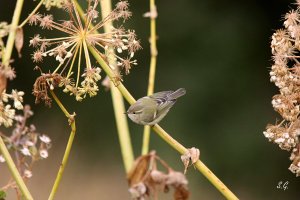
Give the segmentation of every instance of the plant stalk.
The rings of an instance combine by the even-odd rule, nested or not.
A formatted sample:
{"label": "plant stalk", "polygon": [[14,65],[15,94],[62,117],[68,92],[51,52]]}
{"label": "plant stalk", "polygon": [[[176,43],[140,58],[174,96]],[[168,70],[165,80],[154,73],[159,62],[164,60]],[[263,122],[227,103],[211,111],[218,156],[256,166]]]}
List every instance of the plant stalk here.
{"label": "plant stalk", "polygon": [[[126,112],[124,104],[124,100],[122,95],[116,87],[115,89],[113,82],[110,82],[110,87],[112,99],[117,128],[119,141],[123,160],[124,166],[127,173],[130,169],[132,165],[134,160],[134,156],[131,141],[129,129],[126,115],[124,113]],[[102,18],[105,18],[111,11],[111,0],[102,0],[101,2],[100,0]],[[107,55],[109,58],[110,64],[115,65],[113,55],[113,50],[114,49],[111,48],[107,49]],[[76,7],[78,10],[78,12],[81,18],[84,18],[84,12],[76,0],[75,2]],[[104,31],[107,32],[111,32],[112,23],[111,22],[107,22],[104,26]]]}
{"label": "plant stalk", "polygon": [[41,6],[45,0],[41,0],[37,6],[35,8],[29,15],[18,27],[21,28],[27,23],[32,15],[34,15]]}
{"label": "plant stalk", "polygon": [[71,132],[68,141],[63,158],[63,159],[58,172],[50,194],[48,198],[48,200],[53,200],[56,193],[58,189],[58,187],[61,181],[66,165],[67,164],[70,153],[74,139],[76,131],[76,128],[74,116],[70,114],[69,113],[58,98],[53,91],[50,90],[50,92],[56,102],[62,111],[66,116],[68,119],[70,123],[71,128]]}
{"label": "plant stalk", "polygon": [[[209,169],[209,168],[204,165],[199,159],[195,164],[196,168],[217,188],[227,199],[232,199],[234,200],[238,199],[222,182],[222,181],[217,178]],[[184,154],[187,150],[186,148],[174,139],[165,131],[158,125],[157,124],[152,127],[152,128],[160,137],[181,154]],[[114,73],[107,64],[98,53],[92,46],[88,46],[89,49],[92,54],[99,64],[100,64],[111,80],[115,80],[115,75]],[[135,99],[133,97],[122,83],[118,83],[116,86],[119,90],[125,99],[131,104],[135,103]]]}
{"label": "plant stalk", "polygon": [[[17,0],[15,8],[13,15],[12,21],[10,25],[10,29],[7,41],[5,48],[2,62],[4,66],[4,67],[8,67],[11,57],[14,45],[15,38],[16,34],[16,29],[18,25],[23,5],[24,1],[25,0]],[[30,193],[16,166],[11,156],[10,155],[8,150],[1,136],[0,137],[0,150],[2,154],[5,159],[9,169],[21,192],[26,200],[33,200],[33,198]]]}
{"label": "plant stalk", "polygon": [[[157,57],[158,51],[157,53],[156,36],[156,17],[155,17],[150,14],[150,54],[151,52],[150,66],[148,83],[148,87],[147,94],[148,96],[153,94],[154,90],[155,78],[156,69]],[[149,152],[150,134],[151,127],[147,125],[145,126],[144,127],[143,139],[142,150],[142,155],[144,155],[148,153]],[[150,13],[152,13],[152,14],[157,11],[156,10],[155,0],[150,0]]]}
{"label": "plant stalk", "polygon": [[12,158],[9,153],[3,140],[1,136],[0,137],[0,151],[5,159],[6,162],[13,177],[23,195],[26,200],[33,200],[33,198],[30,193],[25,184]]}

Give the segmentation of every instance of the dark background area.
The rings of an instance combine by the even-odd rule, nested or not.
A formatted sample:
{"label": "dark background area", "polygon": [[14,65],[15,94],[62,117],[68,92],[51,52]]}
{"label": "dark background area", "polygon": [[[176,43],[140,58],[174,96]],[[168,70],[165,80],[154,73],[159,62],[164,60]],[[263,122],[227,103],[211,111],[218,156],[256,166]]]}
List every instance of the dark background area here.
{"label": "dark background area", "polygon": [[[158,58],[155,91],[175,89],[182,87],[186,88],[188,94],[179,100],[174,108],[160,124],[176,139],[187,147],[198,147],[201,152],[201,160],[241,199],[299,199],[300,180],[288,170],[290,164],[288,152],[280,150],[277,145],[269,143],[262,133],[268,123],[273,123],[280,118],[271,105],[271,98],[279,91],[269,80],[269,70],[272,64],[271,59],[270,38],[274,30],[282,27],[282,17],[292,6],[293,1],[237,1],[203,0],[177,1],[165,0],[156,2],[159,15],[157,20],[158,46]],[[58,93],[68,110],[77,112],[77,133],[69,162],[56,199],[128,199],[127,186],[114,119],[110,93],[101,88],[97,97],[87,99],[80,104],[66,94]],[[39,73],[33,70],[34,65],[30,59],[33,49],[28,47],[30,37],[37,33],[50,37],[53,32],[43,31],[39,28],[27,26],[24,28],[25,40],[22,59],[18,59],[15,51],[13,57],[15,61],[13,65],[17,72],[17,77],[8,87],[26,91],[25,102],[31,105],[36,115],[31,120],[41,132],[49,135],[53,141],[49,158],[36,164],[29,186],[36,199],[46,199],[49,193],[62,157],[69,133],[67,119],[55,104],[50,109],[41,104],[34,106],[34,98],[31,94],[33,84]],[[150,9],[148,1],[130,1],[133,17],[124,26],[135,30],[142,43],[143,49],[136,54],[139,63],[124,80],[124,84],[135,98],[146,95],[150,55],[148,40],[149,34],[149,19],[141,16]],[[222,195],[211,185],[203,175],[191,167],[187,174],[192,199],[223,199]],[[165,160],[176,170],[184,170],[179,154],[154,133],[151,136],[151,149],[155,149],[160,157]],[[143,127],[129,122],[132,140],[136,157],[140,152]],[[16,1],[0,0],[0,21],[10,21]],[[21,19],[25,19],[37,3],[30,0],[26,0]],[[8,173],[6,165],[0,164],[0,183],[5,183]],[[288,182],[288,190],[277,189],[278,181]],[[64,12],[56,10],[55,19],[64,19]],[[171,199],[171,195],[165,196],[161,199]],[[14,199],[12,192],[7,199]],[[48,13],[44,9],[39,13]]]}

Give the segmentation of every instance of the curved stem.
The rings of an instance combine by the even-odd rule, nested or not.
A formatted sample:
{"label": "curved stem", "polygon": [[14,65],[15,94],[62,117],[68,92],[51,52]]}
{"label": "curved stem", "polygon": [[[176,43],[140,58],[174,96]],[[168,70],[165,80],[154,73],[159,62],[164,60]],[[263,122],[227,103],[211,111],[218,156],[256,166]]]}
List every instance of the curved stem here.
{"label": "curved stem", "polygon": [[41,0],[34,10],[29,14],[29,16],[17,27],[21,28],[27,23],[32,15],[34,15],[41,6],[45,0]]}
{"label": "curved stem", "polygon": [[75,119],[73,118],[74,116],[70,114],[69,113],[58,98],[53,91],[50,90],[50,92],[56,102],[66,116],[69,120],[71,128],[71,132],[68,141],[63,158],[62,162],[60,166],[59,170],[50,194],[48,198],[48,200],[53,200],[56,193],[59,185],[61,181],[66,165],[67,164],[70,153],[74,139],[76,131]]}
{"label": "curved stem", "polygon": [[[154,90],[155,77],[157,58],[157,54],[156,35],[156,17],[155,17],[150,14],[150,47],[151,55],[150,66],[148,83],[148,87],[147,94],[148,96],[153,94]],[[142,149],[142,155],[143,155],[147,154],[149,150],[150,134],[150,126],[144,126],[143,140]],[[156,13],[156,9],[155,0],[150,0],[150,13]]]}
{"label": "curved stem", "polygon": [[[196,168],[218,189],[227,199],[238,199],[211,171],[199,160],[195,163]],[[165,131],[158,125],[154,125],[153,130],[165,141],[169,144],[181,154],[184,154],[187,150],[186,148],[174,139]],[[111,80],[114,80],[114,73],[107,64],[98,53],[92,46],[88,46],[88,47],[90,51],[93,55],[94,57],[102,67]],[[127,101],[131,104],[135,103],[135,99],[133,97],[121,82],[116,86]]]}

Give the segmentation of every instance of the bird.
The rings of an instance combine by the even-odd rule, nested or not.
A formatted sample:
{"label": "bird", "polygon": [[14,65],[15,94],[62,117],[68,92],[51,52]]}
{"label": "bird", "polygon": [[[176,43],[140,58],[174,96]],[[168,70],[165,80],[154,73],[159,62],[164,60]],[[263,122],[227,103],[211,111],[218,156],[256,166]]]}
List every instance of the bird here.
{"label": "bird", "polygon": [[136,123],[142,125],[154,125],[160,122],[166,115],[169,111],[170,109],[175,103],[178,98],[186,94],[186,90],[184,88],[180,88],[175,91],[163,91],[152,94],[153,95],[143,97],[139,99],[133,104],[129,107],[126,113],[131,120]]}

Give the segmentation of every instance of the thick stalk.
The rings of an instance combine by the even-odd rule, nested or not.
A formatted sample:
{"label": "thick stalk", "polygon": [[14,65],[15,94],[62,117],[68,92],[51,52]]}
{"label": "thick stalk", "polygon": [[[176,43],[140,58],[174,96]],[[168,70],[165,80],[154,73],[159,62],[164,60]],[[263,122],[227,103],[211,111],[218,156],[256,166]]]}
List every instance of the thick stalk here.
{"label": "thick stalk", "polygon": [[[130,136],[128,125],[127,118],[125,114],[124,100],[122,95],[116,87],[115,89],[113,82],[110,82],[112,99],[117,128],[119,140],[123,161],[125,168],[126,172],[128,172],[133,164],[134,158]],[[105,18],[111,11],[111,0],[102,0],[101,2],[100,0],[102,18]],[[113,56],[113,49],[110,48],[106,51],[108,52],[107,56],[109,57],[110,64],[114,65],[115,63]],[[78,10],[79,14],[81,18],[84,18],[84,13],[79,4],[75,1],[76,6]],[[104,25],[104,31],[107,32],[111,32],[112,23],[109,22]]]}
{"label": "thick stalk", "polygon": [[[209,168],[204,165],[199,159],[195,164],[196,168],[217,188],[227,199],[238,199],[222,182],[222,181],[217,178],[209,169]],[[165,141],[169,144],[181,154],[184,154],[187,150],[186,148],[174,139],[165,131],[158,125],[154,125],[152,129]],[[115,80],[115,75],[114,73],[107,64],[98,53],[92,46],[88,46],[89,49],[92,54],[98,62],[102,67],[111,80]],[[133,97],[121,82],[115,86],[119,89],[119,90],[125,99],[131,104],[135,103],[135,99]]]}
{"label": "thick stalk", "polygon": [[[16,33],[16,29],[18,25],[22,9],[24,1],[25,0],[17,0],[16,5],[13,16],[12,21],[10,25],[10,29],[6,45],[2,62],[4,66],[4,67],[8,67],[11,57],[12,52],[14,45],[15,37]],[[20,190],[26,200],[32,200],[33,198],[31,195],[14,163],[13,159],[10,155],[8,150],[1,136],[0,137],[0,151],[5,159],[10,171]]]}
{"label": "thick stalk", "polygon": [[[148,96],[153,94],[154,90],[155,77],[157,58],[157,54],[156,35],[156,14],[157,16],[156,9],[155,0],[150,0],[150,54],[151,52],[150,66],[148,83],[148,87],[147,94]],[[149,150],[150,136],[150,126],[145,125],[147,126],[144,126],[143,140],[142,151],[142,155],[143,155],[147,154]]]}
{"label": "thick stalk", "polygon": [[63,158],[63,159],[58,172],[50,194],[48,198],[48,200],[53,200],[56,193],[59,185],[61,181],[66,165],[67,164],[70,153],[74,139],[76,131],[76,128],[74,116],[70,114],[69,113],[65,108],[61,102],[58,98],[53,91],[50,91],[54,99],[62,111],[66,116],[68,119],[70,123],[71,128],[71,132],[68,141]]}

